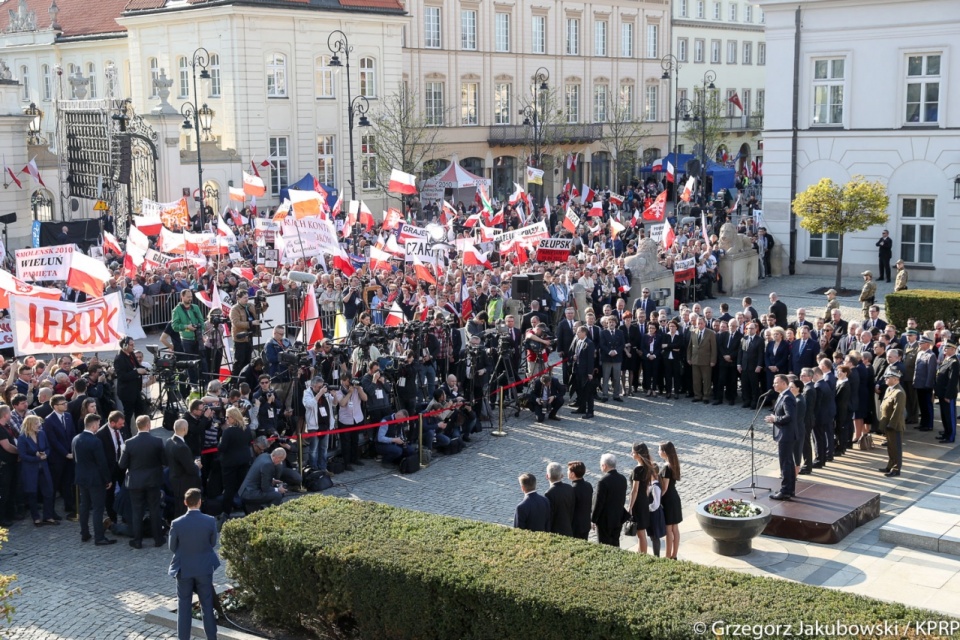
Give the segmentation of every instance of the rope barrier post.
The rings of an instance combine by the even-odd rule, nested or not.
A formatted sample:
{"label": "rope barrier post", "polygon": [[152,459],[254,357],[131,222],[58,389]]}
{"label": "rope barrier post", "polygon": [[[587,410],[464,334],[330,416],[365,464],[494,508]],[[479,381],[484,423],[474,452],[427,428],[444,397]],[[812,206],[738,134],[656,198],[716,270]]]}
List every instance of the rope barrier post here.
{"label": "rope barrier post", "polygon": [[508,435],[503,430],[503,424],[504,420],[503,416],[504,406],[504,387],[500,386],[498,390],[498,397],[499,395],[498,404],[499,422],[497,430],[492,432],[493,437],[494,436],[500,437]]}
{"label": "rope barrier post", "polygon": [[418,449],[419,463],[421,468],[428,466],[423,463],[423,415],[419,413],[418,420],[418,427],[419,431],[418,442]]}
{"label": "rope barrier post", "polygon": [[303,455],[303,445],[304,433],[303,428],[305,428],[304,424],[297,440],[298,444],[298,457],[299,471],[302,477],[304,472]]}

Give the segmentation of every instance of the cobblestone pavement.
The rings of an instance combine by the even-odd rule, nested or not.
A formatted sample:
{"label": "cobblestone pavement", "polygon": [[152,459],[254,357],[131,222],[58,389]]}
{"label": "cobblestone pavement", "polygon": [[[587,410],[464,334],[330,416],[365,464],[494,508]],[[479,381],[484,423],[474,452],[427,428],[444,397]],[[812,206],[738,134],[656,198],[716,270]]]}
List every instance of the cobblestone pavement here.
{"label": "cobblestone pavement", "polygon": [[[534,423],[529,413],[506,423],[507,438],[491,437],[489,427],[461,454],[452,458],[439,457],[425,470],[407,477],[370,460],[357,472],[337,476],[338,485],[327,494],[382,501],[397,506],[511,525],[515,505],[521,497],[516,477],[527,470],[542,480],[547,461],[583,460],[590,469],[590,481],[596,481],[601,453],[615,452],[625,473],[634,466],[628,456],[631,444],[641,440],[652,446],[669,438],[677,447],[684,476],[678,487],[688,514],[695,503],[750,473],[750,444],[740,441],[753,413],[736,406],[708,406],[685,399],[669,401],[641,397],[618,403],[597,403],[595,420],[583,421],[569,414],[570,408],[561,409],[562,422]],[[171,554],[165,549],[156,549],[148,542],[140,552],[130,548],[123,537],[114,547],[97,547],[80,542],[79,525],[65,521],[61,526],[36,529],[27,521],[16,523],[0,555],[0,572],[17,574],[23,594],[15,599],[17,610],[11,627],[2,636],[20,640],[95,638],[99,640],[173,639],[174,631],[145,623],[142,615],[159,606],[173,606],[176,582],[165,573]],[[823,279],[797,277],[768,279],[751,292],[759,311],[766,311],[766,292],[777,291],[789,308],[792,317],[799,304],[815,315],[822,311],[823,297],[807,293],[822,285]],[[756,430],[757,468],[769,467],[775,460],[775,447],[767,427]],[[844,317],[855,318],[860,314],[854,299],[842,299]],[[715,309],[725,299],[738,311],[740,296],[711,301]],[[219,583],[227,582],[222,567],[214,578]],[[848,277],[846,286],[855,286],[856,280]],[[881,294],[891,289],[883,282]]]}

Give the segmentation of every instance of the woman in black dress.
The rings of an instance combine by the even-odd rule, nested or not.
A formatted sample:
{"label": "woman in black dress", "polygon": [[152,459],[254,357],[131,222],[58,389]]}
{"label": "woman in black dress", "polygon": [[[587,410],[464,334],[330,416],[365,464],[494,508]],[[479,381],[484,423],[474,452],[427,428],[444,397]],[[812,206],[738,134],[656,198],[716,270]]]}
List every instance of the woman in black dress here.
{"label": "woman in black dress", "polygon": [[662,495],[661,500],[666,526],[666,545],[665,554],[667,558],[677,559],[677,553],[679,545],[679,524],[682,520],[682,506],[680,497],[675,486],[681,479],[680,466],[675,447],[672,442],[667,441],[660,445],[659,453],[665,463],[661,476]]}
{"label": "woman in black dress", "polygon": [[852,385],[849,377],[851,369],[846,365],[842,365],[836,368],[837,379],[836,396],[836,443],[834,455],[838,456],[843,455],[850,444],[853,431],[853,413],[851,409]]}
{"label": "woman in black dress", "polygon": [[651,469],[652,464],[648,448],[644,443],[635,443],[632,448],[632,457],[638,463],[631,474],[632,486],[628,511],[631,515],[631,521],[637,525],[637,536],[639,541],[638,552],[642,554],[647,554],[647,546],[646,531],[650,522],[649,499],[647,491],[651,477]]}

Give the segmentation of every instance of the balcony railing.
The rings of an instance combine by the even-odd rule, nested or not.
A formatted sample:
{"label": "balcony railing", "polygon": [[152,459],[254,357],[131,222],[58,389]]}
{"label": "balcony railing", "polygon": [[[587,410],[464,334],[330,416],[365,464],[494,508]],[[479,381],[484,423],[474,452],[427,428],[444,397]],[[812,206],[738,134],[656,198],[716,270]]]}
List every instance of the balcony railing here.
{"label": "balcony railing", "polygon": [[725,131],[763,131],[763,115],[750,115],[748,116],[731,116],[722,118],[722,126]]}
{"label": "balcony railing", "polygon": [[[587,143],[601,139],[603,135],[603,124],[559,124],[555,125],[546,125],[542,141],[546,144]],[[532,127],[523,125],[494,125],[489,128],[488,143],[492,146],[524,145],[529,143],[532,133]]]}

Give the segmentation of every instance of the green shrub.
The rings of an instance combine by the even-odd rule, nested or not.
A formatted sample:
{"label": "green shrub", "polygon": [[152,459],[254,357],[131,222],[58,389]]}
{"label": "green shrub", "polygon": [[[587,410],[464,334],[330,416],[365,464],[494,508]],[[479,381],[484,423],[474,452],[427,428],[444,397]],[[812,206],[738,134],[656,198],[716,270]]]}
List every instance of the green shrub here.
{"label": "green shrub", "polygon": [[663,560],[559,536],[521,531],[485,523],[406,510],[378,504],[317,496],[310,496],[229,523],[223,528],[222,549],[231,576],[253,595],[255,613],[270,622],[295,629],[303,620],[350,621],[364,638],[435,640],[483,639],[516,640],[563,637],[601,639],[676,639],[696,637],[692,626],[697,622],[789,624],[798,621],[842,621],[848,624],[930,619],[934,614],[846,593],[683,562]]}
{"label": "green shrub", "polygon": [[932,290],[908,290],[886,295],[884,300],[887,319],[891,322],[902,332],[906,327],[908,317],[914,317],[917,321],[918,327],[922,330],[932,329],[935,320],[943,320],[947,327],[956,330],[960,325],[960,292]]}

